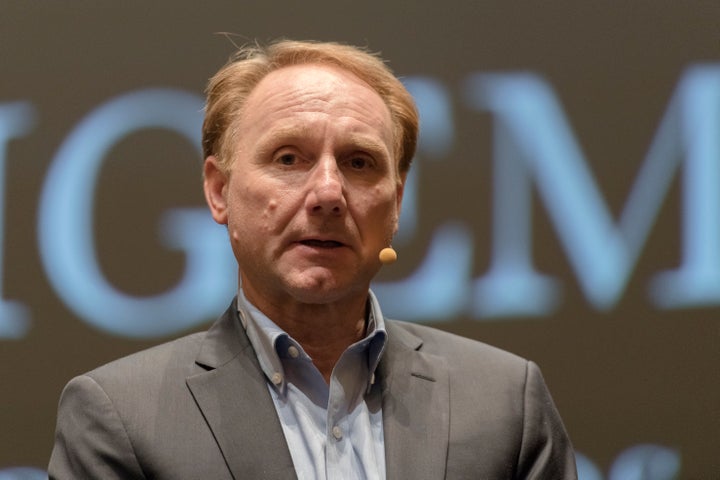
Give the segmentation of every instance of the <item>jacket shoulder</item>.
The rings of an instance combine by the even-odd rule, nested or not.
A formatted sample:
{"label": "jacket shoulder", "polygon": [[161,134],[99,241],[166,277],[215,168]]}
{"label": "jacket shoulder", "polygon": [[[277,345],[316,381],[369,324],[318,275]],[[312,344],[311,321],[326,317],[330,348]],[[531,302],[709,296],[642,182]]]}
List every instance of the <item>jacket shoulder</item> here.
{"label": "jacket shoulder", "polygon": [[407,345],[408,339],[415,337],[417,344],[417,349],[424,352],[434,354],[450,360],[457,359],[464,359],[468,361],[488,363],[497,368],[504,366],[510,368],[520,369],[524,372],[527,365],[527,360],[513,353],[501,349],[480,341],[472,339],[424,325],[395,320],[388,320],[390,335],[398,335],[403,336]]}
{"label": "jacket shoulder", "polygon": [[115,360],[90,371],[83,375],[91,378],[104,389],[139,390],[157,385],[162,379],[177,378],[184,383],[185,378],[198,368],[194,363],[206,334],[204,332],[191,334],[129,355]]}

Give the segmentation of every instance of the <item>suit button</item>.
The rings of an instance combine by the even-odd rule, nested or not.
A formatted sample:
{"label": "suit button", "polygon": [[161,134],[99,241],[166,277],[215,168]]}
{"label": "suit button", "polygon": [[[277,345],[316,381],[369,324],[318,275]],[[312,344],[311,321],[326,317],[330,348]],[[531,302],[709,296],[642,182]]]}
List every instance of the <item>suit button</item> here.
{"label": "suit button", "polygon": [[332,430],[332,433],[336,440],[338,440],[342,439],[343,435],[342,429],[338,426],[334,426]]}
{"label": "suit button", "polygon": [[299,352],[298,348],[293,345],[291,345],[290,347],[289,345],[288,352],[289,356],[294,359],[298,358],[299,354]]}

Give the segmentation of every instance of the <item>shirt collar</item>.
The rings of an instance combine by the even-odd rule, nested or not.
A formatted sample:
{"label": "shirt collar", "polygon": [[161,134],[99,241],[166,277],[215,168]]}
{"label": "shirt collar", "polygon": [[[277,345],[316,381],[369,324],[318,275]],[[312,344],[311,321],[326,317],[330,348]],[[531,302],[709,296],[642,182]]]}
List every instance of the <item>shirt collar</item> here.
{"label": "shirt collar", "polygon": [[[240,319],[250,342],[254,349],[262,371],[273,386],[280,392],[285,392],[285,375],[278,349],[283,349],[282,356],[286,356],[291,346],[297,349],[297,355],[308,361],[312,361],[300,344],[291,337],[281,328],[246,299],[241,287],[237,296],[237,307]],[[378,302],[373,292],[369,290],[368,301],[369,307],[365,337],[347,348],[349,349],[367,349],[368,382],[367,391],[371,388],[375,380],[375,373],[387,343],[387,333],[383,316]]]}

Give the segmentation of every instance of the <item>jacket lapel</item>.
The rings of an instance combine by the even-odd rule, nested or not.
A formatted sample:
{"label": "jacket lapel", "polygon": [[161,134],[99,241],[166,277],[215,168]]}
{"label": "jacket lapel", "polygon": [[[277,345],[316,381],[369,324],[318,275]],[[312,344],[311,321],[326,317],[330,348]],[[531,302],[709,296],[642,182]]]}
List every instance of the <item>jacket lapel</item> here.
{"label": "jacket lapel", "polygon": [[186,382],[195,400],[215,438],[231,473],[234,478],[297,479],[287,444],[263,375],[254,352],[237,315],[235,300],[231,306],[209,331],[196,361],[205,371],[187,378]]}
{"label": "jacket lapel", "polygon": [[387,322],[388,346],[380,365],[383,393],[383,418],[387,479],[441,479],[445,477],[445,471],[449,434],[449,385],[447,365],[444,358],[422,352],[422,340],[410,333],[395,322]]}

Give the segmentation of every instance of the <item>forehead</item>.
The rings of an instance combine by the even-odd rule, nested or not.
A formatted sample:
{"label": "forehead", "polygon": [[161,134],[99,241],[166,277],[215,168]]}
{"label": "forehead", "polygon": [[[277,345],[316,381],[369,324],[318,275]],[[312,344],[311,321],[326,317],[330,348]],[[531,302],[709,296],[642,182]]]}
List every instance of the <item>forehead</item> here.
{"label": "forehead", "polygon": [[338,67],[314,64],[304,64],[281,68],[270,73],[257,85],[248,98],[241,116],[242,130],[246,133],[250,130],[266,129],[294,118],[316,118],[322,116],[332,117],[341,122],[347,119],[355,120],[355,124],[374,129],[390,142],[392,135],[392,124],[390,112],[384,101],[374,89],[353,74]]}

